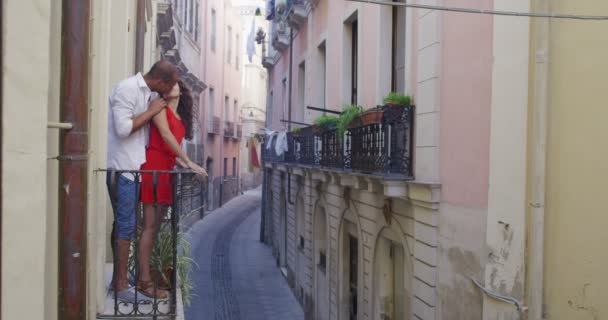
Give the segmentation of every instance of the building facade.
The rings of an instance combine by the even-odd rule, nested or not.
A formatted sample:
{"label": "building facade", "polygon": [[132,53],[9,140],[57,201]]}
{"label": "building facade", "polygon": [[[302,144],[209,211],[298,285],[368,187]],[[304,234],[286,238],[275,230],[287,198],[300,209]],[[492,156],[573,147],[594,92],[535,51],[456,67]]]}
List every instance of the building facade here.
{"label": "building facade", "polygon": [[[601,306],[588,304],[603,296],[597,291],[592,299],[583,298],[605,279],[594,268],[601,260],[590,257],[590,251],[577,249],[578,264],[564,264],[552,268],[568,254],[555,244],[541,242],[552,260],[539,262],[534,208],[543,208],[545,198],[532,202],[537,193],[534,166],[541,162],[534,152],[538,128],[533,111],[537,106],[536,93],[539,63],[547,61],[550,93],[543,101],[571,101],[589,89],[567,84],[562,73],[574,68],[575,33],[590,34],[599,25],[551,20],[550,42],[550,60],[545,60],[545,47],[538,48],[538,33],[546,28],[536,19],[387,6],[349,1],[269,1],[268,17],[272,22],[267,40],[272,46],[263,61],[269,72],[267,127],[291,132],[298,122],[310,124],[323,113],[307,106],[339,112],[344,105],[357,104],[367,109],[383,104],[383,98],[392,91],[410,95],[414,106],[404,113],[408,122],[402,136],[393,136],[403,128],[385,119],[381,127],[351,127],[344,141],[313,132],[310,143],[302,132],[287,142],[292,151],[280,156],[268,152],[265,157],[265,193],[262,237],[270,244],[287,279],[311,319],[515,319],[544,308],[558,320],[568,307],[572,318],[601,314]],[[549,129],[547,187],[547,211],[550,205],[561,215],[568,205],[562,178],[574,179],[562,160],[570,141],[561,134],[565,117],[573,117],[574,109],[563,107],[547,118]],[[448,5],[481,10],[528,12],[600,12],[600,2],[585,2],[587,11],[560,3],[540,7],[544,1],[463,0]],[[565,246],[581,242],[564,228],[576,219],[552,216],[546,230]],[[538,270],[554,280],[538,294]],[[404,165],[394,172],[394,150],[403,151]],[[605,48],[596,42],[589,63],[603,65],[596,56]],[[581,122],[587,129],[575,136],[590,135],[594,122]],[[600,164],[586,164],[588,172],[602,172]],[[384,150],[367,141],[390,142]],[[600,151],[589,155],[588,162],[601,159]],[[567,288],[557,277],[568,273]],[[577,156],[573,154],[567,165],[575,166]],[[601,226],[601,218],[591,219],[587,221]],[[584,279],[593,284],[576,287]],[[372,129],[382,132],[368,138]],[[589,210],[602,210],[600,203]]]}
{"label": "building facade", "polygon": [[[532,24],[530,60],[530,114],[528,169],[529,167],[528,187],[530,227],[530,239],[527,244],[531,253],[526,265],[530,277],[540,278],[539,283],[528,283],[527,289],[536,300],[530,306],[529,317],[540,315],[546,319],[601,319],[608,316],[608,308],[603,302],[608,300],[608,295],[603,289],[608,282],[602,268],[608,263],[601,247],[608,237],[601,227],[606,224],[606,203],[600,200],[603,196],[601,182],[608,174],[608,168],[605,163],[606,151],[600,140],[608,133],[601,120],[607,112],[603,105],[601,93],[608,87],[602,76],[608,68],[605,58],[608,48],[605,42],[595,40],[593,35],[605,29],[605,25],[571,20],[538,20]],[[554,1],[532,0],[532,9],[537,11],[564,12],[583,15],[605,13],[608,8],[604,1],[580,1],[575,6],[567,1]]]}
{"label": "building facade", "polygon": [[242,91],[243,100],[241,104],[240,116],[242,124],[242,139],[240,143],[240,169],[241,189],[246,190],[254,188],[262,184],[262,169],[253,167],[252,152],[249,145],[255,143],[258,159],[261,151],[259,143],[251,141],[265,126],[267,88],[267,72],[262,63],[263,53],[266,47],[264,43],[257,43],[256,38],[260,29],[263,33],[268,31],[268,23],[264,16],[266,4],[264,0],[235,0],[233,3],[238,13],[242,18],[242,32],[243,36],[241,40],[243,68]]}
{"label": "building facade", "polygon": [[[80,318],[95,319],[98,312],[102,312],[106,295],[105,275],[106,245],[109,241],[106,219],[111,220],[112,213],[109,208],[104,174],[95,170],[106,166],[107,100],[112,86],[119,81],[149,67],[158,57],[155,47],[156,35],[151,32],[137,33],[145,28],[151,29],[156,20],[146,14],[145,2],[139,1],[2,1],[2,86],[2,155],[2,319],[59,319],[67,313],[59,308],[60,303],[65,306],[66,291],[60,291],[60,263],[65,266],[65,260],[60,255],[60,239],[64,231],[60,217],[59,199],[66,193],[75,197],[82,195],[78,190],[85,191],[81,209],[82,219],[83,252],[74,252],[74,259],[80,259],[81,273],[74,270],[73,276],[84,274],[87,289],[81,294],[85,307],[81,309]],[[78,97],[84,96],[84,113],[89,120],[85,135],[88,142],[85,178],[86,183],[79,186],[76,180],[66,182],[59,174],[60,136],[59,122],[73,120],[60,118],[60,113],[69,99],[65,92],[70,92]],[[78,69],[72,69],[62,50],[62,22],[74,17],[67,8],[82,10],[83,14],[77,17],[91,17],[79,27],[89,31],[88,46],[88,61]],[[85,73],[85,77],[76,79],[86,86],[75,86],[74,79],[64,78],[69,69]],[[84,39],[74,35],[79,42],[72,42],[76,47],[85,45]],[[34,14],[35,19],[23,19]]]}
{"label": "building facade", "polygon": [[203,111],[201,115],[203,126],[202,130],[205,148],[205,166],[209,174],[209,183],[207,199],[208,209],[217,208],[239,194],[240,190],[239,176],[240,150],[240,140],[242,136],[242,125],[240,121],[240,108],[242,99],[241,84],[243,69],[242,53],[240,44],[244,36],[242,32],[242,22],[233,5],[232,1],[205,0],[200,3],[202,12],[202,31],[201,35],[202,65],[201,73],[203,81],[208,87],[202,97]]}
{"label": "building facade", "polygon": [[[165,58],[177,64],[181,76],[191,87],[197,100],[204,87],[198,76],[200,64],[196,48],[188,48],[185,42],[195,29],[187,35],[173,24],[178,18],[174,15],[170,1],[129,0],[125,1],[2,1],[2,157],[2,294],[2,319],[95,319],[106,311],[107,284],[106,271],[112,255],[109,246],[113,212],[109,206],[105,172],[97,170],[106,168],[108,96],[116,83],[139,72],[145,73],[155,61]],[[65,162],[79,163],[80,170],[66,174]],[[63,150],[60,145],[67,144],[65,137],[79,143]],[[202,152],[188,146],[191,155]],[[67,216],[69,210],[78,215]],[[192,17],[199,16],[188,10]],[[67,130],[70,122],[75,126]]]}

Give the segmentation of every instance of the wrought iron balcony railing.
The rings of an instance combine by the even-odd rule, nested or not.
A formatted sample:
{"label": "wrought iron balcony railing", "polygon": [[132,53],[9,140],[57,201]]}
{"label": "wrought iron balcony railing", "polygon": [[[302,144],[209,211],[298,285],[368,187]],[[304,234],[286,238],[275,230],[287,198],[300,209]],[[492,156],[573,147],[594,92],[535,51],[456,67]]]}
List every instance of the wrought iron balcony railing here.
{"label": "wrought iron balcony railing", "polygon": [[242,139],[242,125],[237,125],[236,128],[236,132],[235,139]]}
{"label": "wrought iron balcony railing", "polygon": [[229,121],[225,121],[224,128],[224,137],[234,137],[235,135],[235,130],[234,123]]}
{"label": "wrought iron balcony railing", "polygon": [[[181,283],[190,283],[187,266],[190,260],[184,250],[188,247],[180,230],[180,221],[188,221],[195,215],[202,217],[204,205],[203,201],[206,183],[205,179],[188,170],[163,171],[117,170],[98,170],[98,173],[106,175],[115,221],[120,221],[123,225],[114,224],[112,239],[113,263],[113,280],[107,279],[108,293],[104,311],[98,315],[97,319],[154,319],[175,318],[177,309],[177,286]],[[142,270],[139,256],[142,244],[142,235],[148,230],[144,228],[144,219],[148,219],[149,208],[153,208],[153,220],[159,222],[152,238],[150,260],[146,261],[151,279],[148,289],[140,288],[138,280],[142,278]],[[124,257],[119,252],[120,245],[118,239],[125,237],[123,226],[133,227],[133,233],[131,237],[127,261],[121,261]],[[125,273],[128,284],[144,291],[134,290],[128,299],[113,286],[123,280],[113,281],[120,278]],[[159,293],[148,296],[144,294],[146,289]],[[128,225],[131,217],[135,225]],[[142,202],[150,203],[151,207],[145,206]],[[119,270],[120,266],[127,270]]]}
{"label": "wrought iron balcony railing", "polygon": [[208,133],[211,134],[220,134],[221,121],[219,117],[215,116],[213,118],[209,120],[208,125]]}
{"label": "wrought iron balcony railing", "polygon": [[337,129],[323,131],[314,126],[303,128],[297,133],[287,133],[287,139],[288,151],[278,156],[275,150],[277,141],[276,137],[270,141],[270,148],[266,140],[262,151],[263,161],[271,163],[283,163],[311,167],[316,167],[368,174],[413,179],[413,169],[412,165],[413,153],[413,106],[392,106],[383,108],[381,120],[373,123],[349,127],[341,138]]}

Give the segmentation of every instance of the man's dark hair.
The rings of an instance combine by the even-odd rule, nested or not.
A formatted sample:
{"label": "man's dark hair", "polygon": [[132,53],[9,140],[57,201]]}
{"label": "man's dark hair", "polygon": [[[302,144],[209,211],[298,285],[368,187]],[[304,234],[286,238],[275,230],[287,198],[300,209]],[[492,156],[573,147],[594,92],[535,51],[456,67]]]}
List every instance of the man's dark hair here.
{"label": "man's dark hair", "polygon": [[149,71],[148,76],[153,79],[161,80],[167,83],[173,81],[177,78],[177,69],[175,65],[165,60],[160,60],[153,65]]}

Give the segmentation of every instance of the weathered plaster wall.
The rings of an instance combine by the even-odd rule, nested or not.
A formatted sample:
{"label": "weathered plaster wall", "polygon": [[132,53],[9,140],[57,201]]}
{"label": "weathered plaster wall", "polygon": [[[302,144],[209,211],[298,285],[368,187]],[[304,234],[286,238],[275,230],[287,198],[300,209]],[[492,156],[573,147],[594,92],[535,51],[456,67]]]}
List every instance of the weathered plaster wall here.
{"label": "weathered plaster wall", "polygon": [[[282,244],[281,215],[287,215],[287,279],[310,316],[317,304],[324,304],[328,301],[318,301],[315,279],[319,277],[313,240],[319,236],[313,228],[314,214],[320,210],[325,211],[327,220],[327,284],[329,288],[328,319],[345,319],[348,309],[345,274],[348,274],[344,237],[347,229],[358,238],[359,266],[358,275],[359,309],[360,319],[378,319],[382,308],[376,298],[383,289],[377,286],[378,274],[387,268],[388,261],[378,261],[376,252],[380,239],[393,240],[404,249],[403,281],[404,300],[394,301],[405,307],[407,320],[414,315],[421,319],[436,319],[436,297],[435,292],[439,220],[437,211],[439,196],[436,186],[412,184],[395,192],[390,184],[383,185],[379,180],[367,181],[346,175],[298,169],[291,169],[278,165],[266,170],[271,181],[270,188],[272,194],[269,198],[270,204],[265,213],[272,221],[272,246],[277,257]],[[287,191],[287,170],[292,172],[292,196],[295,201],[293,205],[288,204],[284,213],[280,194]],[[292,216],[295,221],[304,221],[305,248],[298,249],[297,222],[291,226]],[[303,200],[304,220],[298,220],[296,214],[297,200]],[[389,196],[402,194],[403,199],[391,197],[390,209],[385,217],[385,200]],[[292,262],[299,262],[295,268],[291,268]],[[295,253],[292,259],[290,249]],[[289,272],[297,272],[293,277]]]}
{"label": "weathered plaster wall", "polygon": [[[608,204],[604,201],[605,193],[604,181],[608,180],[607,150],[604,146],[608,130],[604,122],[606,113],[604,93],[608,90],[605,74],[608,69],[608,45],[596,37],[606,28],[600,24],[565,21],[551,21],[549,64],[549,103],[548,107],[547,182],[545,216],[545,282],[544,296],[546,319],[554,320],[567,319],[575,320],[608,318],[608,301],[606,268],[608,261],[605,246],[608,240],[605,227],[608,223]],[[596,0],[587,0],[574,2],[559,0],[551,2],[551,11],[584,14],[591,12],[608,12],[608,2]],[[535,58],[533,50],[530,58]]]}

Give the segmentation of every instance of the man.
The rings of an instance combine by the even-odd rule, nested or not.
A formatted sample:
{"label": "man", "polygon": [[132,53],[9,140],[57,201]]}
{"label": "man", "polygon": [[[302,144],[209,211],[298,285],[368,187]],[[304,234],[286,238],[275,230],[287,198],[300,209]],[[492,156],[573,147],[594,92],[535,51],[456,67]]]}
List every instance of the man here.
{"label": "man", "polygon": [[135,302],[135,289],[129,287],[127,272],[128,261],[131,241],[136,229],[136,207],[139,201],[138,197],[139,184],[131,173],[113,174],[112,170],[139,170],[141,165],[145,162],[145,151],[148,135],[148,124],[156,114],[160,112],[167,104],[162,97],[169,93],[178,80],[177,68],[169,62],[161,60],[155,63],[146,75],[139,73],[118,83],[114,88],[109,98],[107,163],[110,170],[107,175],[107,183],[114,211],[115,219],[112,234],[112,246],[115,266],[112,283],[118,299],[127,302]]}

